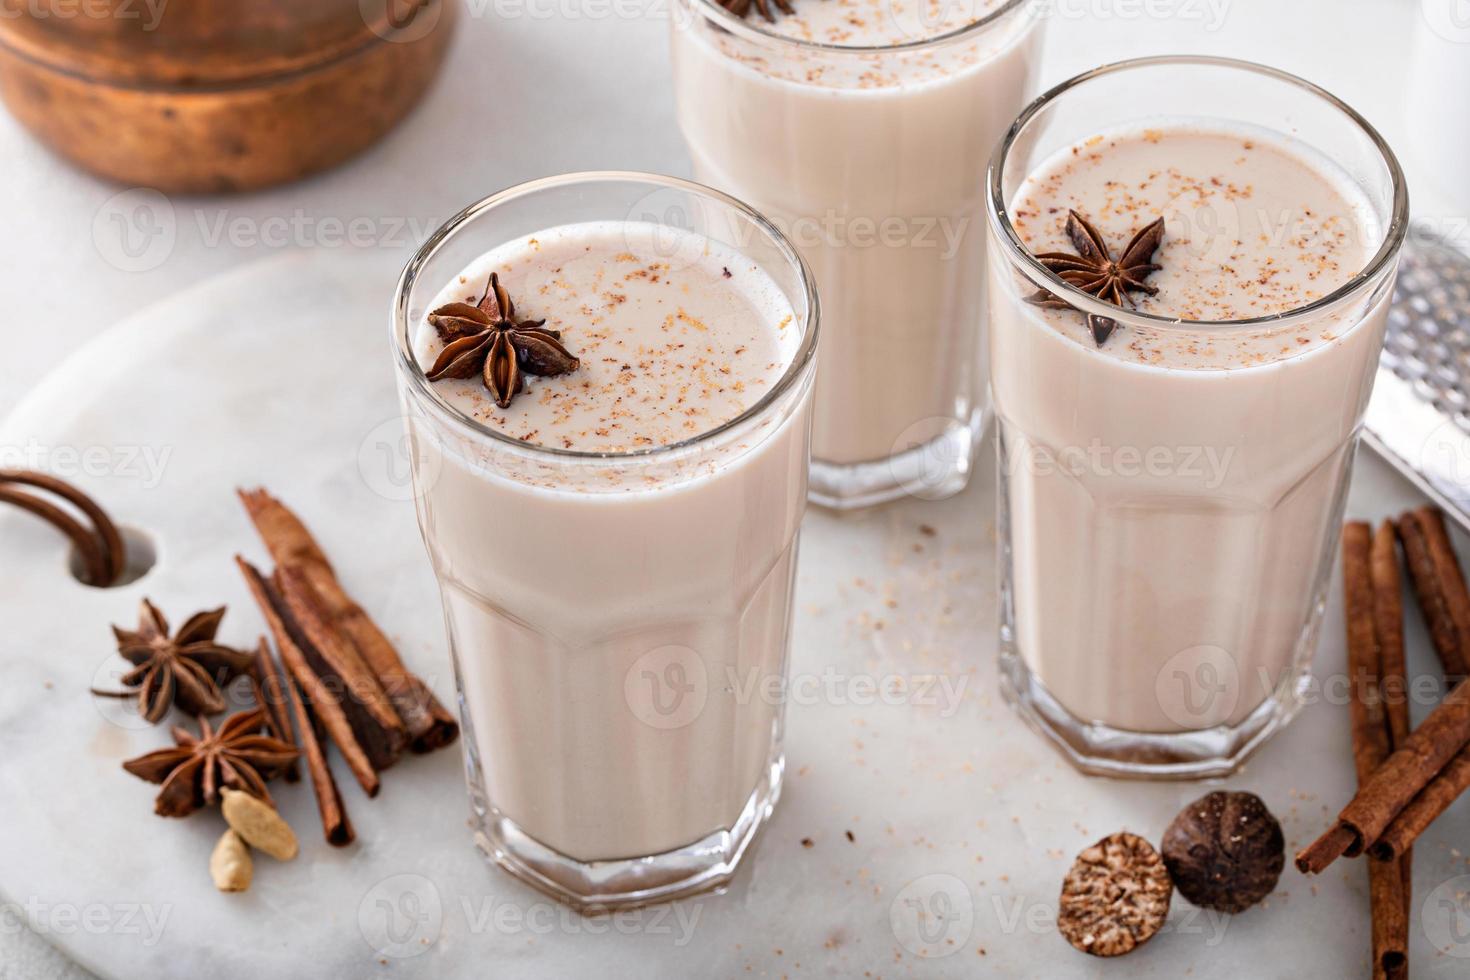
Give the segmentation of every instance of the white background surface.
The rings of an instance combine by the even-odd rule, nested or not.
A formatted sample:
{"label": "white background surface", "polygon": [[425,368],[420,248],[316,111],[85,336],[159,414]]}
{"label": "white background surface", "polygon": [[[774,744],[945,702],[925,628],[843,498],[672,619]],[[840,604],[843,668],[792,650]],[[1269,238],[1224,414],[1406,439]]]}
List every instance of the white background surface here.
{"label": "white background surface", "polygon": [[[586,169],[639,169],[687,175],[689,163],[674,120],[666,37],[667,0],[620,0],[618,7],[649,10],[634,20],[610,15],[608,0],[498,0],[471,0],[444,74],[421,108],[383,143],[335,172],[280,189],[245,196],[181,198],[172,202],[173,245],[148,234],[162,226],[132,220],[134,199],[108,202],[121,190],[76,172],[33,142],[9,117],[0,112],[0,211],[6,232],[0,236],[0,414],[64,355],[111,323],[208,276],[279,251],[282,246],[335,247],[332,229],[357,221],[382,248],[406,250],[462,206],[508,184],[552,173]],[[1322,84],[1360,109],[1399,149],[1413,169],[1400,124],[1410,36],[1420,0],[1056,0],[1059,11],[1048,24],[1042,78],[1044,87],[1103,62],[1147,54],[1188,52],[1230,55],[1270,63]],[[147,271],[130,271],[117,217],[126,218],[127,248],[143,248]],[[267,219],[284,218],[305,230],[289,230],[280,244],[259,241],[280,230]],[[1458,110],[1464,122],[1466,93],[1443,93],[1446,112]],[[1422,181],[1412,181],[1417,204],[1429,204]]]}
{"label": "white background surface", "polygon": [[[9,410],[44,374],[114,321],[220,272],[294,248],[339,249],[342,227],[353,227],[373,251],[403,255],[450,213],[472,200],[519,180],[567,170],[620,167],[686,174],[687,160],[673,118],[663,6],[651,3],[647,16],[623,19],[576,0],[530,0],[464,19],[445,73],[423,106],[379,147],[339,170],[290,187],[242,197],[173,199],[165,206],[77,173],[49,155],[0,113],[0,213],[6,216],[0,259],[0,415]],[[1365,113],[1406,157],[1419,215],[1446,219],[1431,189],[1413,179],[1418,168],[1399,123],[1417,0],[1060,0],[1061,12],[1049,23],[1042,80],[1046,86],[1101,62],[1144,54],[1198,52],[1234,55],[1278,65],[1327,86]],[[730,959],[732,973],[754,961],[757,973],[845,972],[833,960],[809,959],[798,969],[755,941],[760,956]],[[853,546],[877,549],[907,516],[864,517],[855,529],[822,515],[823,533],[869,532]],[[0,929],[0,978],[43,976],[19,950],[16,938]],[[1359,505],[1374,486],[1396,493],[1392,478],[1368,464],[1371,475],[1353,498]],[[1075,785],[1038,743],[1025,753],[1070,788]],[[1273,746],[1254,766],[1299,767],[1300,760]],[[1037,936],[1038,961],[1068,952],[1054,936]],[[1296,738],[1329,741],[1338,733],[1319,718]],[[809,552],[841,564],[847,557],[833,537]],[[791,853],[784,839],[761,851],[768,863]],[[1189,789],[1141,792],[1153,799],[1190,798]],[[1305,958],[1273,975],[1314,975]],[[1464,112],[1465,93],[1444,93],[1446,108]],[[1012,975],[1037,975],[1017,956],[1007,958]],[[1386,501],[1377,493],[1360,512],[1379,514]],[[947,797],[930,786],[923,797],[941,807]],[[798,890],[787,895],[792,902],[824,900]],[[1292,834],[1314,824],[1315,803]],[[1218,961],[1195,975],[1223,975]],[[975,493],[951,506],[975,509]],[[383,323],[364,324],[377,342]],[[848,599],[819,594],[819,600],[841,605]],[[915,968],[907,962],[891,969],[900,976]],[[384,282],[363,286],[387,294]],[[757,874],[751,889],[770,883]]]}

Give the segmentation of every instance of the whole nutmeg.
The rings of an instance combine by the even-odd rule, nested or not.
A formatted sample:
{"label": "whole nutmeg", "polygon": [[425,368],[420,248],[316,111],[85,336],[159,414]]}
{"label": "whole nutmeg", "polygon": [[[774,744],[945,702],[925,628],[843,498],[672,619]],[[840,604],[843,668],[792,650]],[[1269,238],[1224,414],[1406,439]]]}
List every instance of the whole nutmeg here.
{"label": "whole nutmeg", "polygon": [[1146,840],[1125,831],[1102,839],[1081,852],[1063,882],[1058,911],[1058,928],[1063,937],[1080,951],[1099,957],[1111,957],[1125,954],[1145,943],[1158,932],[1167,918],[1173,886],[1158,853]]}
{"label": "whole nutmeg", "polygon": [[1195,905],[1232,914],[1242,912],[1267,896],[1274,889],[1284,865],[1284,837],[1279,823],[1259,797],[1251,793],[1215,791],[1183,808],[1166,830],[1162,843],[1162,856],[1175,885],[1184,898]]}

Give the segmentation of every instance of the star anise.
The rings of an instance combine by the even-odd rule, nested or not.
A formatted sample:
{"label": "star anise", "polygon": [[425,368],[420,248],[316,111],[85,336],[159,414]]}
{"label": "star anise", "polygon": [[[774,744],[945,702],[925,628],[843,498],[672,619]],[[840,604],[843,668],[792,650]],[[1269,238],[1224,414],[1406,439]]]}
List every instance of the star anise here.
{"label": "star anise", "polygon": [[744,18],[753,6],[769,22],[775,22],[775,17],[771,10],[772,1],[783,14],[795,14],[794,9],[787,0],[718,0],[721,6],[737,16]]}
{"label": "star anise", "polygon": [[428,318],[446,345],[426,376],[432,382],[447,378],[467,379],[479,374],[501,408],[508,408],[514,396],[523,389],[522,372],[540,376],[553,376],[576,370],[580,362],[561,345],[559,331],[544,329],[545,320],[516,322],[514,306],[496,273],[491,273],[484,295],[476,305],[460,302],[446,304],[431,312]]}
{"label": "star anise", "polygon": [[[1035,255],[1040,263],[1068,283],[1109,303],[1124,308],[1132,308],[1134,304],[1128,294],[1137,291],[1156,296],[1158,289],[1144,281],[1148,275],[1162,267],[1151,261],[1162,241],[1165,230],[1164,218],[1159,218],[1133,235],[1118,260],[1112,259],[1108,246],[1098,230],[1075,210],[1070,210],[1064,230],[1078,253],[1052,252]],[[1088,313],[1087,323],[1099,348],[1117,326],[1114,319]],[[1048,291],[1040,290],[1027,301],[1051,309],[1071,309],[1071,305]]]}
{"label": "star anise", "polygon": [[274,805],[264,783],[280,773],[300,754],[293,745],[261,733],[266,724],[265,709],[259,708],[230,715],[216,731],[205,716],[199,718],[200,733],[197,737],[178,725],[171,730],[176,745],[124,762],[125,770],[149,782],[163,784],[154,806],[159,816],[184,817],[203,806],[218,803],[222,786],[244,791]]}
{"label": "star anise", "polygon": [[[153,724],[161,720],[172,703],[193,715],[220,713],[227,706],[220,686],[244,671],[254,660],[250,654],[220,645],[213,641],[225,611],[225,607],[192,615],[172,637],[165,616],[146,599],[142,600],[137,632],[113,627],[120,654],[135,666],[119,680],[125,687],[136,690],[141,717]],[[93,691],[96,695],[130,697],[134,692]]]}

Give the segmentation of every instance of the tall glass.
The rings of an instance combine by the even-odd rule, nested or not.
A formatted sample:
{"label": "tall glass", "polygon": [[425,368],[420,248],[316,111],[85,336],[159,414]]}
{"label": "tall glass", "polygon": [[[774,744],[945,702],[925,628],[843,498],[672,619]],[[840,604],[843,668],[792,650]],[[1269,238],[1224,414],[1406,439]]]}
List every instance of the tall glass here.
{"label": "tall glass", "polygon": [[[430,238],[404,271],[393,309],[397,375],[411,443],[419,523],[441,590],[465,730],[466,767],[478,843],[495,863],[577,908],[613,907],[671,898],[713,887],[727,880],[778,798],[783,766],[781,704],[748,694],[785,682],[799,526],[805,505],[818,307],[810,276],[795,251],[765,219],[733,199],[685,181],[638,174],[601,173],[548,178],[505,190],[459,213]],[[624,454],[572,451],[520,442],[467,416],[427,382],[413,338],[438,292],[476,258],[507,242],[566,224],[632,220],[690,232],[730,247],[767,272],[790,301],[799,338],[791,363],[765,396],[734,420],[680,443]]]}
{"label": "tall glass", "polygon": [[[787,233],[811,266],[822,290],[828,333],[817,383],[811,487],[813,501],[832,507],[857,507],[910,495],[937,499],[964,488],[986,415],[983,327],[984,166],[996,143],[1032,88],[1041,44],[1037,5],[1030,0],[976,1],[976,9],[990,11],[975,23],[942,35],[886,46],[841,46],[779,36],[754,16],[742,21],[712,0],[678,0],[671,47],[678,115],[698,179],[747,199]],[[954,4],[919,10],[944,13]]]}
{"label": "tall glass", "polygon": [[[1165,56],[1106,66],[1065,82],[1025,109],[995,154],[989,173],[992,382],[1000,462],[1001,660],[1004,693],[1022,715],[1084,772],[1162,778],[1228,774],[1299,709],[1324,607],[1357,437],[1374,376],[1407,215],[1407,194],[1398,164],[1380,136],[1353,109],[1314,85],[1267,67],[1224,59]],[[1247,136],[1226,157],[1248,150],[1253,132],[1331,163],[1363,202],[1366,265],[1332,293],[1283,315],[1221,322],[1184,322],[1118,308],[1064,283],[1029,254],[1012,222],[1011,204],[1021,183],[1047,161],[1101,134],[1167,126],[1172,119]],[[1238,249],[1239,208],[1255,207],[1247,193],[1235,204],[1196,212],[1186,194],[1168,217],[1213,233],[1213,248]],[[1034,304],[1042,289],[1080,313],[1109,317],[1119,324],[1110,350],[1057,329],[1051,312]],[[1210,368],[1117,354],[1119,344],[1138,350],[1272,350],[1257,360]]]}

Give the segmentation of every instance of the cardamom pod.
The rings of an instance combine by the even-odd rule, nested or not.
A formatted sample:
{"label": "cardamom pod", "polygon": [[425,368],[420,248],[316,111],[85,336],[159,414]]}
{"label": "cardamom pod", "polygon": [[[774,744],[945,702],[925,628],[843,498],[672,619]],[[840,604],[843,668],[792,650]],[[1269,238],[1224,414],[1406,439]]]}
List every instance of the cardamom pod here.
{"label": "cardamom pod", "polygon": [[209,864],[211,876],[216,887],[223,892],[242,892],[248,889],[253,877],[253,863],[245,842],[235,831],[227,829],[221,837],[212,852]]}
{"label": "cardamom pod", "polygon": [[249,845],[279,860],[286,861],[294,859],[298,852],[298,841],[291,827],[273,807],[251,794],[230,788],[223,788],[222,813],[229,826]]}

